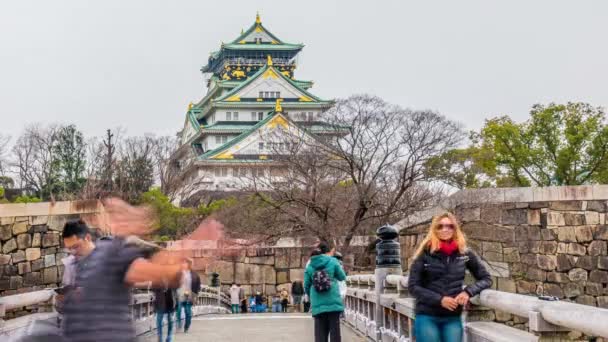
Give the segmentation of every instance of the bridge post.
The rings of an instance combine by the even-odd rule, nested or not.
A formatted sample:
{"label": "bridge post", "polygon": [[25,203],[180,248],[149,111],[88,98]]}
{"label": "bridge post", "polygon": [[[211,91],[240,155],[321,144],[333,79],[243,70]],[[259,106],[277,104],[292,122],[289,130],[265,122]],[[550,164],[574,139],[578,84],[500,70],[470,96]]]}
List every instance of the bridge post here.
{"label": "bridge post", "polygon": [[378,242],[376,245],[376,253],[375,286],[375,292],[376,298],[375,311],[376,333],[377,341],[382,341],[382,338],[380,329],[386,325],[385,320],[385,315],[384,310],[380,302],[381,295],[385,293],[386,283],[386,279],[388,275],[402,275],[400,252],[400,244],[398,241],[399,234],[397,229],[389,224],[381,227],[377,229]]}

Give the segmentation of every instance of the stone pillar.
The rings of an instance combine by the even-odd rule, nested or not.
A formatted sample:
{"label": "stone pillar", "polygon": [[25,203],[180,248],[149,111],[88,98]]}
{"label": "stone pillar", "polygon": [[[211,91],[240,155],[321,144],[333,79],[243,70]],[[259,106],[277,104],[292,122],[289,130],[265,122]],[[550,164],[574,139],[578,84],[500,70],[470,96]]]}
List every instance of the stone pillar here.
{"label": "stone pillar", "polygon": [[386,277],[389,275],[402,275],[400,252],[400,245],[398,239],[399,235],[397,229],[390,225],[381,226],[377,231],[378,241],[376,245],[376,249],[377,253],[376,258],[375,281],[375,292],[376,296],[375,315],[377,342],[382,340],[380,332],[380,328],[384,326],[384,310],[380,303],[380,297],[384,292]]}

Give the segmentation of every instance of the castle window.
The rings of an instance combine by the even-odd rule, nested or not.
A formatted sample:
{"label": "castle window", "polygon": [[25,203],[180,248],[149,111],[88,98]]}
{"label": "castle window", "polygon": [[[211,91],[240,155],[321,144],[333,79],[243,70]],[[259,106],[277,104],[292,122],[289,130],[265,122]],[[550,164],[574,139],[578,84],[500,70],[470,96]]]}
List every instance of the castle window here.
{"label": "castle window", "polygon": [[233,112],[233,119],[234,121],[238,121],[239,117],[239,113],[237,112]]}
{"label": "castle window", "polygon": [[247,168],[243,168],[245,167],[241,168],[240,167],[239,172],[240,176],[243,177],[247,176]]}
{"label": "castle window", "polygon": [[263,120],[263,112],[258,112],[258,119],[259,121]]}
{"label": "castle window", "polygon": [[221,144],[221,141],[222,137],[220,136],[215,136],[215,140],[216,144]]}
{"label": "castle window", "polygon": [[264,93],[265,92],[261,91],[259,93],[259,98],[263,98],[264,97]]}
{"label": "castle window", "polygon": [[227,112],[226,115],[226,119],[227,121],[231,121],[232,119],[232,114],[231,112]]}
{"label": "castle window", "polygon": [[266,98],[270,98],[270,92],[264,92],[264,97]]}
{"label": "castle window", "polygon": [[313,121],[314,117],[314,113],[312,112],[308,112],[308,121]]}
{"label": "castle window", "polygon": [[223,144],[227,143],[228,137],[229,136],[221,136],[221,139]]}
{"label": "castle window", "polygon": [[280,92],[275,92],[275,98],[280,98]]}
{"label": "castle window", "polygon": [[264,144],[265,143],[261,142],[259,144],[259,149],[260,151],[264,150]]}

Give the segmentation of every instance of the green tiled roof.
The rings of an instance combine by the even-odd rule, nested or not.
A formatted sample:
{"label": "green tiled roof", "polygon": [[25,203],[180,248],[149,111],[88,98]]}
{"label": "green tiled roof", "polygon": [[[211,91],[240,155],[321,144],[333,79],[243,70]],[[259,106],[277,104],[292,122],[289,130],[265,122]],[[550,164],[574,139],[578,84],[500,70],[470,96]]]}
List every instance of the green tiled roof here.
{"label": "green tiled roof", "polygon": [[211,125],[202,128],[203,131],[216,131],[235,130],[239,130],[244,131],[248,129],[257,124],[257,121],[237,121],[233,122],[217,122]]}
{"label": "green tiled roof", "polygon": [[303,48],[305,46],[302,44],[224,44],[222,49],[235,50],[280,50],[278,51],[285,50],[298,50]]}

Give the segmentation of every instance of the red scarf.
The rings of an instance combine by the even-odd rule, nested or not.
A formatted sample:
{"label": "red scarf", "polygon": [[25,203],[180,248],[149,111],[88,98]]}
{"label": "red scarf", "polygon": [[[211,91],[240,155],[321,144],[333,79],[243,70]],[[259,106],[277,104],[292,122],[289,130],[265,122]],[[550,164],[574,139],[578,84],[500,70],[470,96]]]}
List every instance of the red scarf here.
{"label": "red scarf", "polygon": [[453,240],[451,240],[447,242],[445,241],[440,241],[439,247],[439,251],[449,256],[453,254],[454,252],[458,250],[458,244]]}

